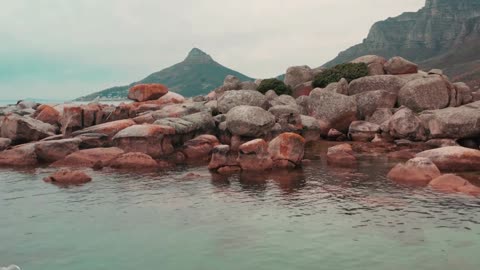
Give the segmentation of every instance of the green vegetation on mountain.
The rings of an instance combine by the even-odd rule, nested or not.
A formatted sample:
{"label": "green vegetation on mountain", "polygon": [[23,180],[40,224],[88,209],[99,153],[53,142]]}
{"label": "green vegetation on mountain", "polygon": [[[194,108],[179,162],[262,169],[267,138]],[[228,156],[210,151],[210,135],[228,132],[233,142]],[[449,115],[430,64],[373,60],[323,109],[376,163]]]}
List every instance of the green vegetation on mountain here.
{"label": "green vegetation on mountain", "polygon": [[224,66],[213,60],[212,57],[199,49],[193,48],[184,61],[168,68],[152,74],[140,81],[124,86],[120,86],[114,87],[79,98],[78,101],[89,101],[99,97],[102,99],[122,99],[127,97],[128,89],[135,85],[145,83],[161,83],[169,87],[170,91],[189,97],[206,94],[217,87],[223,84],[224,78],[228,75],[234,75],[242,81],[253,80],[247,76]]}

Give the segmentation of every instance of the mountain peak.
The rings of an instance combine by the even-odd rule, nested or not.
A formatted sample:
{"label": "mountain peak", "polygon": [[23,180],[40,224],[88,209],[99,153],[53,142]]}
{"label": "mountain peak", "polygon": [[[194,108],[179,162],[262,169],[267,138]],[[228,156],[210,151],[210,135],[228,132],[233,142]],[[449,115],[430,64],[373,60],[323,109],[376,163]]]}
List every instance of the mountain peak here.
{"label": "mountain peak", "polygon": [[211,62],[213,61],[212,57],[203,51],[197,48],[193,48],[189,53],[185,60],[185,62],[196,63],[202,63]]}

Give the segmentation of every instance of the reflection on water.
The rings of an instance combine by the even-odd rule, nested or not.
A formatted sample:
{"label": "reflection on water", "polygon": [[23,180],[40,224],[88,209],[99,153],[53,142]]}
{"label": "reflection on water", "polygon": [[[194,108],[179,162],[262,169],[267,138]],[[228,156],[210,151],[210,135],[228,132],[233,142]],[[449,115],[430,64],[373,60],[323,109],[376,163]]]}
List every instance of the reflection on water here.
{"label": "reflection on water", "polygon": [[276,170],[271,173],[244,173],[227,176],[211,173],[203,167],[180,167],[173,171],[140,174],[109,171],[89,172],[95,180],[87,185],[63,188],[44,183],[40,180],[53,170],[46,168],[22,171],[0,170],[0,265],[16,264],[25,269],[293,269],[478,269],[480,244],[480,201],[476,198],[454,194],[438,194],[426,188],[404,186],[389,181],[384,177],[393,164],[373,159],[362,161],[356,169],[338,169],[326,167],[322,150],[315,149],[306,154],[313,163],[300,170]]}

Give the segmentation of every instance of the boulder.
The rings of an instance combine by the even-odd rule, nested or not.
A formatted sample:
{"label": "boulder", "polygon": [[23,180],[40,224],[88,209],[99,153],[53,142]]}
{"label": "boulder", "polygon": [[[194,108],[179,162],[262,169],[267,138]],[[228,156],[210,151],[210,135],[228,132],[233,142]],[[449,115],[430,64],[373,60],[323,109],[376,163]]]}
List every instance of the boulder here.
{"label": "boulder", "polygon": [[407,108],[401,108],[391,117],[388,123],[388,127],[390,135],[394,138],[401,139],[407,139],[415,141],[420,141],[425,140],[425,130],[421,120],[413,112],[413,111]]}
{"label": "boulder", "polygon": [[62,133],[65,134],[70,133],[73,131],[79,130],[83,128],[83,110],[81,106],[79,105],[70,105],[72,104],[63,106],[63,111],[60,118],[60,123],[62,127]]}
{"label": "boulder", "polygon": [[35,119],[28,117],[11,114],[5,117],[2,124],[0,128],[0,136],[6,138],[11,139],[13,143],[17,144],[25,142],[37,141],[55,134],[55,128],[51,125]]}
{"label": "boulder", "polygon": [[387,108],[378,108],[380,109],[376,109],[371,116],[366,117],[366,121],[380,125],[390,120],[390,119],[393,115],[392,110]]}
{"label": "boulder", "polygon": [[275,117],[270,113],[259,107],[247,106],[238,106],[229,111],[227,115],[226,124],[227,128],[232,134],[241,136],[256,137],[261,137],[269,133],[275,124]]}
{"label": "boulder", "polygon": [[239,147],[239,151],[238,162],[243,171],[261,171],[271,169],[273,165],[273,162],[268,151],[268,146],[267,142],[262,139],[256,139],[243,144]]}
{"label": "boulder", "polygon": [[389,173],[387,177],[392,180],[400,182],[410,183],[415,184],[427,184],[434,179],[440,176],[441,174],[440,170],[437,167],[430,159],[426,158],[417,157],[409,160],[406,164],[397,164]]}
{"label": "boulder", "polygon": [[268,150],[270,156],[274,163],[274,167],[295,167],[300,166],[304,156],[305,140],[302,136],[294,133],[283,133],[278,136],[269,143]]}
{"label": "boulder", "polygon": [[431,138],[450,138],[454,139],[473,138],[480,136],[480,101],[459,107],[453,108],[452,107],[439,110],[426,111],[422,112],[419,116],[422,121],[429,132]]}
{"label": "boulder", "polygon": [[462,82],[461,82],[452,83],[456,90],[460,100],[460,104],[458,105],[464,105],[473,102],[472,90],[471,89],[468,85]]}
{"label": "boulder", "polygon": [[292,106],[286,105],[278,105],[280,106],[275,106],[269,109],[268,112],[275,116],[275,120],[280,126],[282,131],[284,132],[297,131],[302,129],[302,121],[300,116],[300,112],[297,105]]}
{"label": "boulder", "polygon": [[450,99],[450,94],[451,90],[447,82],[441,76],[429,76],[429,77],[411,81],[401,88],[398,95],[398,100],[399,104],[418,112],[426,110],[432,110],[445,108],[449,105]]}
{"label": "boulder", "polygon": [[73,153],[79,151],[79,147],[81,140],[77,138],[72,139],[67,139],[47,141],[43,141],[35,143],[35,149],[38,160],[44,162],[51,163],[60,160]]}
{"label": "boulder", "polygon": [[52,125],[58,125],[59,123],[60,118],[60,114],[57,110],[50,106],[46,105],[43,105],[39,106],[35,114],[35,119]]}
{"label": "boulder", "polygon": [[53,167],[87,167],[91,168],[98,165],[98,164],[103,165],[109,164],[109,162],[121,155],[124,154],[124,150],[117,148],[114,147],[110,148],[96,148],[83,150],[73,153],[69,155],[63,159],[56,162],[51,165]]}
{"label": "boulder", "polygon": [[314,74],[311,68],[307,66],[294,66],[288,68],[285,75],[285,84],[293,88],[300,84],[311,81],[314,79]]}
{"label": "boulder", "polygon": [[121,155],[109,162],[109,167],[117,169],[127,169],[132,170],[130,169],[139,170],[150,169],[159,167],[157,162],[150,156],[146,154],[137,152],[124,153],[126,154]]}
{"label": "boulder", "polygon": [[223,96],[218,99],[218,108],[219,112],[224,114],[229,112],[233,108],[244,105],[260,107],[261,108],[266,108],[267,104],[267,101],[264,95],[257,91],[249,90],[240,90],[236,91],[227,91]]}
{"label": "boulder", "polygon": [[302,96],[308,96],[311,92],[313,90],[312,81],[307,82],[303,83],[302,83],[298,85],[294,88],[292,92],[292,96],[296,98]]}
{"label": "boulder", "polygon": [[17,146],[11,149],[0,152],[0,166],[5,166],[14,167],[21,166],[19,167],[28,166],[34,166],[38,164],[37,156],[35,149],[35,144],[31,143]]}
{"label": "boulder", "polygon": [[11,139],[5,138],[0,138],[0,151],[4,151],[5,150],[10,146],[12,142]]}
{"label": "boulder", "polygon": [[308,116],[304,115],[300,115],[300,118],[302,126],[302,131],[301,133],[307,142],[310,141],[315,141],[319,139],[322,134],[327,134],[325,133],[329,131],[323,131],[322,133],[322,128],[318,120],[313,117]]}
{"label": "boulder", "polygon": [[367,55],[358,58],[350,62],[353,63],[363,63],[367,64],[369,73],[370,76],[379,75],[385,75],[384,64],[388,61],[383,57],[375,55]]}
{"label": "boulder", "polygon": [[291,96],[287,95],[282,95],[275,97],[268,101],[270,107],[281,106],[285,106],[298,107],[296,99]]}
{"label": "boulder", "polygon": [[194,102],[190,103],[174,104],[164,106],[163,108],[152,113],[153,120],[158,120],[166,118],[171,118],[182,117],[193,114],[201,112],[211,112],[211,109],[206,106],[203,102]]}
{"label": "boulder", "polygon": [[187,159],[194,160],[202,159],[209,156],[213,149],[215,147],[220,144],[219,140],[215,136],[211,135],[200,135],[195,138],[184,143],[183,147],[182,147],[181,151]]}
{"label": "boulder", "polygon": [[431,139],[426,142],[426,145],[433,148],[438,148],[452,146],[460,146],[455,140],[449,139]]}
{"label": "boulder", "polygon": [[241,89],[241,81],[236,77],[232,75],[227,75],[225,79],[224,78],[223,89],[224,87],[225,91],[232,90],[237,90]]}
{"label": "boulder", "polygon": [[62,169],[51,175],[42,179],[46,182],[53,183],[51,184],[66,185],[74,185],[87,183],[93,180],[92,179],[92,178],[85,173],[81,171],[76,170]]}
{"label": "boulder", "polygon": [[480,167],[480,151],[478,150],[471,149],[458,146],[449,146],[425,151],[417,154],[417,157],[421,157],[428,158],[442,171],[478,171]]}
{"label": "boulder", "polygon": [[230,146],[226,145],[216,145],[212,150],[212,157],[208,167],[211,170],[218,170],[225,167],[239,167],[238,160],[237,162],[238,154],[237,152],[231,151]]}
{"label": "boulder", "polygon": [[74,137],[80,139],[81,143],[80,144],[80,149],[88,149],[95,148],[108,147],[112,146],[110,139],[107,135],[99,133],[86,133]]}
{"label": "boulder", "polygon": [[122,130],[136,124],[132,119],[127,119],[125,120],[119,120],[102,124],[94,126],[81,130],[72,133],[72,136],[76,137],[77,136],[85,134],[97,133],[98,134],[103,134],[107,136],[111,139],[116,134]]}
{"label": "boulder", "polygon": [[355,166],[357,162],[356,158],[353,154],[353,150],[351,145],[349,144],[341,144],[328,148],[327,157],[327,162],[329,165],[343,167],[348,167]]}
{"label": "boulder", "polygon": [[358,111],[357,115],[358,119],[365,119],[370,116],[378,109],[383,109],[385,108],[390,109],[395,107],[397,100],[397,94],[383,90],[375,90],[354,95],[357,105]]}
{"label": "boulder", "polygon": [[401,88],[405,85],[406,81],[398,76],[390,75],[378,75],[374,76],[368,76],[357,79],[350,82],[348,89],[348,95],[354,95],[365,92],[379,90],[384,90],[393,93],[398,94]]}
{"label": "boulder", "polygon": [[126,128],[117,133],[113,138],[114,145],[126,152],[139,152],[147,154],[155,158],[159,158],[165,155],[173,153],[174,149],[170,137],[167,135],[174,135],[175,131],[174,127],[151,124],[146,124],[142,125],[134,125]]}
{"label": "boulder", "polygon": [[157,125],[169,126],[175,129],[175,134],[179,135],[188,134],[201,134],[210,133],[215,127],[215,123],[212,116],[209,112],[200,112],[192,114],[179,118],[166,118],[155,121],[156,126]]}
{"label": "boulder", "polygon": [[246,82],[241,82],[240,84],[240,88],[238,89],[243,90],[257,90],[257,86],[258,87],[255,83],[256,82],[250,81],[244,81]]}
{"label": "boulder", "polygon": [[380,126],[376,124],[367,122],[365,121],[355,121],[353,122],[352,122],[349,128],[348,136],[354,141],[371,142],[375,137],[375,135],[380,133]]}
{"label": "boulder", "polygon": [[165,85],[159,84],[138,84],[140,85],[136,85],[129,89],[128,98],[135,101],[141,102],[151,100],[155,100],[160,98],[166,94],[168,93],[168,89]]}
{"label": "boulder", "polygon": [[343,141],[347,140],[347,136],[343,133],[335,129],[330,129],[327,134],[327,139],[333,141]]}
{"label": "boulder", "polygon": [[327,91],[345,95],[348,95],[348,85],[349,87],[348,81],[344,78],[342,78],[339,82],[331,83],[325,88],[325,91]]}
{"label": "boulder", "polygon": [[354,97],[347,96],[340,94],[324,91],[322,91],[314,96],[310,96],[307,107],[308,115],[312,116],[329,124],[331,128],[346,132],[353,121],[357,120],[357,105]]}
{"label": "boulder", "polygon": [[22,110],[25,109],[36,109],[38,105],[39,104],[33,101],[25,100],[21,100],[16,103],[17,108],[18,108]]}
{"label": "boulder", "polygon": [[416,73],[418,72],[418,66],[414,63],[407,60],[401,57],[394,57],[390,59],[384,64],[384,68],[387,73],[393,75],[407,74]]}

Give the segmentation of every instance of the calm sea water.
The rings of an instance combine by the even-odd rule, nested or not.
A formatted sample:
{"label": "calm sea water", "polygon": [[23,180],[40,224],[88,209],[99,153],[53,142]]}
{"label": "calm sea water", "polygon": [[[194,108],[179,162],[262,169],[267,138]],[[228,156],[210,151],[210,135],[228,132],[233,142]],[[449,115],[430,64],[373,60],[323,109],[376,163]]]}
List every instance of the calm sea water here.
{"label": "calm sea water", "polygon": [[[88,172],[95,178],[93,182],[82,186],[63,188],[44,183],[40,180],[53,170],[46,168],[23,171],[0,169],[0,265],[16,264],[26,270],[113,270],[151,269],[174,270],[192,269],[267,270],[315,269],[342,270],[358,269],[381,270],[429,269],[436,270],[456,269],[461,270],[480,269],[480,199],[459,195],[438,194],[426,188],[402,186],[388,181],[385,176],[392,163],[377,159],[365,159],[357,170],[341,170],[329,168],[319,159],[303,169],[291,172],[277,171],[269,175],[245,174],[224,177],[212,174],[203,167],[179,167],[175,171],[138,174],[121,173],[112,171]],[[308,154],[313,159],[319,150],[315,148]]]}

